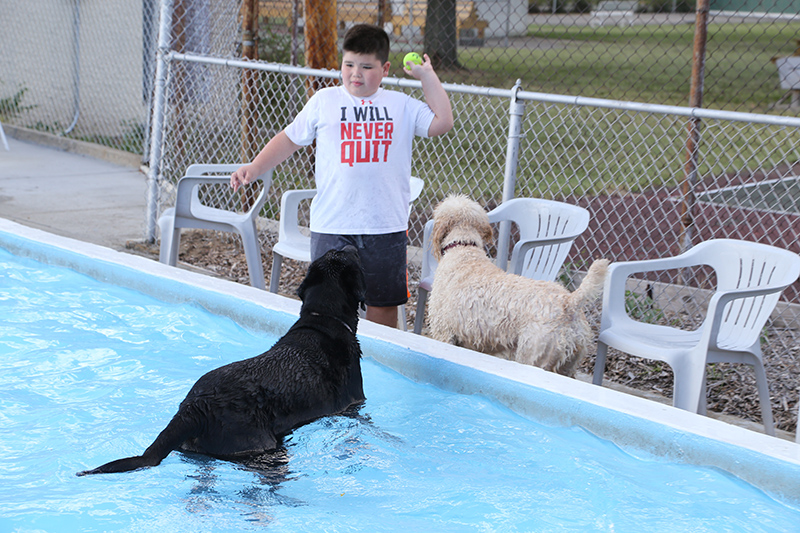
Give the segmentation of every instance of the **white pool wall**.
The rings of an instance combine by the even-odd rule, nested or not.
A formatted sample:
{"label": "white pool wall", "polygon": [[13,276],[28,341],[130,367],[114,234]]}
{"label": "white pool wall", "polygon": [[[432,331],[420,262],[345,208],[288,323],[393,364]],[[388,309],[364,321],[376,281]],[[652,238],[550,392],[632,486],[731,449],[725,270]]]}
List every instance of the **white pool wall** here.
{"label": "white pool wall", "polygon": [[[479,394],[493,399],[526,417],[550,426],[578,426],[635,454],[724,470],[790,503],[800,504],[800,445],[661,404],[524,365],[434,341],[428,338],[362,321],[358,329],[364,354],[416,381],[430,383],[440,388],[465,394]],[[0,218],[0,246],[18,256],[31,258],[48,264],[67,267],[102,281],[142,292],[164,301],[194,303],[215,314],[229,317],[244,327],[280,335],[297,319],[301,302],[251,287],[164,265],[152,260],[37,230]]]}

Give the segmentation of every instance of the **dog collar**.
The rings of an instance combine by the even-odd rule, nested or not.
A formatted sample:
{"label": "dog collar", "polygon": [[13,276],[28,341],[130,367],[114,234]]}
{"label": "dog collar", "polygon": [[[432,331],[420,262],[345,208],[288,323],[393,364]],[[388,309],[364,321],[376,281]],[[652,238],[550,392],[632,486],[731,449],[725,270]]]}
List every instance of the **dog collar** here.
{"label": "dog collar", "polygon": [[313,311],[309,313],[313,316],[317,316],[321,317],[323,316],[334,319],[341,323],[342,325],[346,327],[351,334],[355,334],[354,333],[351,327],[345,322],[341,319],[335,316],[323,315],[319,313]]}
{"label": "dog collar", "polygon": [[455,241],[445,246],[441,249],[441,254],[443,255],[452,248],[459,246],[472,246],[477,247],[477,244],[473,242]]}

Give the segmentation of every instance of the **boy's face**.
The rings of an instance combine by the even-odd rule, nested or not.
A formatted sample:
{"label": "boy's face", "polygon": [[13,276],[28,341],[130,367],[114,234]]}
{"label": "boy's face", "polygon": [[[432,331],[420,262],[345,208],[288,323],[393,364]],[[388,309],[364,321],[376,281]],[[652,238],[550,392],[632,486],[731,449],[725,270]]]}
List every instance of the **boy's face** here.
{"label": "boy's face", "polygon": [[342,82],[347,91],[352,95],[358,97],[365,97],[373,95],[379,88],[383,77],[389,74],[390,62],[383,63],[373,54],[361,54],[345,51],[343,55],[342,66]]}

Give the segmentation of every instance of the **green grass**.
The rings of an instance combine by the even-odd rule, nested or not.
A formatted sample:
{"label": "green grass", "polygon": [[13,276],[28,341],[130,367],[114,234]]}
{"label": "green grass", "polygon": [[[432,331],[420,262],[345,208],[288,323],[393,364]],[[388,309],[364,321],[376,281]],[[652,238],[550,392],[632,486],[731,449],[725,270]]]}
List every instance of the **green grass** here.
{"label": "green grass", "polygon": [[[530,28],[528,36],[546,40],[553,46],[540,49],[512,49],[468,48],[460,50],[459,59],[468,71],[441,74],[443,79],[457,83],[474,83],[510,88],[517,78],[521,79],[525,90],[687,106],[690,87],[694,33],[694,25],[674,25],[589,28],[585,26],[538,26]],[[800,31],[800,23],[780,23],[768,24],[709,24],[705,70],[704,107],[764,112],[786,92],[779,88],[777,70],[771,61],[771,57],[793,54]]]}

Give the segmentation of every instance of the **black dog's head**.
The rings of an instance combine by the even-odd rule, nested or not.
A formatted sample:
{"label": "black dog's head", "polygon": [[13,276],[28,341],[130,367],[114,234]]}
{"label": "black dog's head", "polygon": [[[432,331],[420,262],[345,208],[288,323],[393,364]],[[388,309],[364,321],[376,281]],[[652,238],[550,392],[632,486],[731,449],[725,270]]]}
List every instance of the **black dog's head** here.
{"label": "black dog's head", "polygon": [[331,250],[311,264],[307,274],[298,289],[297,294],[303,302],[303,311],[309,311],[330,316],[357,318],[359,307],[363,307],[366,291],[366,284],[359,256],[355,247],[347,246],[341,250]]}

